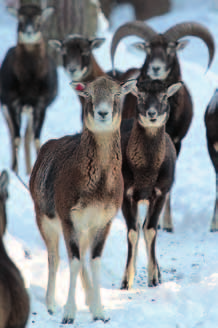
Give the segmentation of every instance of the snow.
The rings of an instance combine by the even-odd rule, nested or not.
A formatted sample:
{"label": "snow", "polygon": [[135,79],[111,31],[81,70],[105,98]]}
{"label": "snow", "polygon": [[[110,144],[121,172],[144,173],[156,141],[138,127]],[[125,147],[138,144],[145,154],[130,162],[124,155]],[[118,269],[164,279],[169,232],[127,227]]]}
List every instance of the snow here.
{"label": "snow", "polygon": [[[183,141],[182,150],[177,163],[176,178],[172,195],[172,206],[175,231],[172,235],[159,230],[157,241],[157,254],[161,268],[163,283],[155,288],[147,288],[147,262],[143,237],[140,239],[137,266],[137,272],[133,288],[127,292],[119,290],[125,265],[127,247],[126,238],[126,227],[120,211],[114,220],[102,258],[101,285],[102,300],[105,310],[111,319],[106,327],[115,328],[150,327],[163,328],[217,328],[218,316],[217,308],[218,300],[218,260],[217,233],[210,233],[209,228],[215,200],[215,174],[207,150],[203,117],[207,105],[218,83],[218,57],[214,60],[211,69],[207,71],[208,52],[204,44],[195,38],[190,38],[190,44],[180,55],[183,77],[191,92],[194,104],[194,118],[187,136]],[[10,255],[23,274],[31,299],[31,311],[27,327],[52,328],[65,326],[60,324],[69,286],[69,270],[67,256],[63,239],[61,241],[60,250],[61,260],[57,280],[56,291],[57,311],[52,317],[47,313],[45,305],[45,292],[47,281],[47,253],[35,221],[33,203],[29,193],[10,169],[10,142],[7,127],[1,111],[0,113],[0,133],[1,147],[0,170],[7,168],[10,174],[9,199],[7,204],[8,222],[7,231],[4,241]],[[42,142],[68,134],[75,133],[81,130],[80,105],[75,92],[70,88],[68,79],[63,69],[59,67],[59,94],[56,100],[49,108],[42,134]],[[218,37],[217,21],[218,12],[212,11],[210,3],[201,0],[198,7],[197,5],[174,9],[171,13],[151,19],[147,22],[159,32],[178,22],[192,20],[205,24],[213,32],[217,45]],[[0,2],[0,62],[2,61],[8,48],[16,43],[16,20],[6,12],[2,2]],[[116,67],[122,69],[133,66],[141,67],[145,55],[130,48],[130,38],[126,38],[119,46],[115,62]],[[74,327],[104,327],[103,322],[93,322],[90,313],[84,303],[84,294],[79,279],[76,295],[78,309]],[[99,28],[99,36],[105,36],[107,40],[101,48],[94,52],[101,66],[110,69],[109,48],[111,37],[107,22],[101,17]],[[23,148],[19,152],[20,168],[19,173],[27,184],[28,178],[25,173]],[[26,122],[24,117],[23,130]],[[36,154],[32,154],[33,160]]]}

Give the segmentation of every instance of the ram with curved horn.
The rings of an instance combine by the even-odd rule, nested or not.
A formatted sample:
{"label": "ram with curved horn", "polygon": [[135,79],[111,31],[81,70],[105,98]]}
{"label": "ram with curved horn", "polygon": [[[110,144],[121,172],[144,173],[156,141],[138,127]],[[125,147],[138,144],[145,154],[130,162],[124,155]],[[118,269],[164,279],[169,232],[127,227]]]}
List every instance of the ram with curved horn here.
{"label": "ram with curved horn", "polygon": [[[158,33],[148,25],[141,21],[135,21],[129,22],[119,27],[112,38],[111,49],[111,59],[114,70],[114,59],[116,50],[121,39],[125,37],[135,35],[143,39],[145,41],[136,43],[135,47],[142,50],[146,53],[146,58],[140,72],[138,79],[139,82],[147,79],[158,80],[162,80],[168,88],[172,84],[182,80],[180,64],[177,55],[177,51],[184,49],[189,40],[180,40],[186,36],[192,36],[200,38],[206,45],[209,51],[208,69],[211,65],[215,51],[215,45],[213,36],[205,26],[195,22],[185,22],[177,24],[171,27],[166,31],[162,33]],[[175,95],[169,99],[171,109],[169,119],[166,125],[166,130],[173,140],[178,156],[180,152],[182,139],[185,137],[189,129],[193,115],[193,108],[191,96],[185,84]],[[163,229],[169,232],[173,231],[172,219],[170,205],[170,195],[166,204],[166,209],[164,215]],[[135,108],[132,107],[128,117],[134,116]]]}

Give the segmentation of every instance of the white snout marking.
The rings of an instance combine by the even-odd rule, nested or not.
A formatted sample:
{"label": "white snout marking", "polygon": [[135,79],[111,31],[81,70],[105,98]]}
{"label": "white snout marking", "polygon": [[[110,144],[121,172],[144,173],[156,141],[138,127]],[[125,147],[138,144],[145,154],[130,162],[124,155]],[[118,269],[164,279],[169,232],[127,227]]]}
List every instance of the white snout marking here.
{"label": "white snout marking", "polygon": [[70,67],[67,67],[66,69],[67,73],[69,76],[71,80],[76,81],[81,81],[84,76],[85,76],[87,71],[87,67],[85,67],[81,70],[79,66],[74,68],[77,69],[73,72],[74,73],[70,72]]}
{"label": "white snout marking", "polygon": [[[162,61],[158,59],[154,59],[149,65],[147,74],[151,77],[150,78],[154,79],[158,79],[163,80],[167,77],[170,71],[171,70],[166,70],[166,64]],[[158,68],[158,71],[155,71],[155,68]]]}
{"label": "white snout marking", "polygon": [[20,32],[19,33],[18,39],[20,43],[29,44],[33,44],[37,43],[41,40],[42,36],[41,32],[31,33],[31,34]]}
{"label": "white snout marking", "polygon": [[139,122],[142,126],[146,128],[147,127],[152,127],[156,128],[161,126],[165,124],[166,123],[167,113],[165,112],[164,114],[157,116],[156,120],[155,121],[151,121],[151,119],[146,116],[146,117],[140,114],[139,115]]}

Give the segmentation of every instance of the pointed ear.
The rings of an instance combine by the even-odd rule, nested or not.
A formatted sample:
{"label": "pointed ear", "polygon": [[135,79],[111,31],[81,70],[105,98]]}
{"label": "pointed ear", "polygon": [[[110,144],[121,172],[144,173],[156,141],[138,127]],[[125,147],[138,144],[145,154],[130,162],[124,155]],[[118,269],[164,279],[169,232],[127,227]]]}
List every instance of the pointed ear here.
{"label": "pointed ear", "polygon": [[12,7],[7,7],[8,12],[12,15],[16,17],[18,17],[18,10],[16,8]]}
{"label": "pointed ear", "polygon": [[48,45],[52,48],[56,50],[61,51],[62,47],[62,42],[58,40],[48,40]]}
{"label": "pointed ear", "polygon": [[83,97],[86,97],[87,96],[85,92],[86,84],[84,83],[73,81],[71,81],[70,84],[71,87],[75,90],[77,94]]}
{"label": "pointed ear", "polygon": [[131,92],[134,94],[137,92],[136,86],[136,82],[137,80],[135,79],[133,80],[128,80],[125,82],[121,84],[122,94],[124,95]]}
{"label": "pointed ear", "polygon": [[168,98],[172,96],[182,87],[184,83],[183,82],[180,82],[176,83],[172,85],[169,87],[168,86],[167,92],[167,96]]}
{"label": "pointed ear", "polygon": [[89,39],[89,41],[91,45],[91,49],[95,49],[100,47],[105,41],[107,39],[103,38],[96,38],[92,39]]}
{"label": "pointed ear", "polygon": [[53,7],[49,7],[45,8],[42,12],[41,19],[42,24],[46,23],[47,20],[51,17],[54,12],[55,11]]}
{"label": "pointed ear", "polygon": [[9,178],[8,174],[6,170],[2,171],[2,172],[0,176],[0,190],[4,192],[7,192],[7,190],[9,182]]}
{"label": "pointed ear", "polygon": [[176,48],[176,51],[181,50],[182,50],[186,47],[189,42],[189,40],[181,40],[183,41],[178,41]]}

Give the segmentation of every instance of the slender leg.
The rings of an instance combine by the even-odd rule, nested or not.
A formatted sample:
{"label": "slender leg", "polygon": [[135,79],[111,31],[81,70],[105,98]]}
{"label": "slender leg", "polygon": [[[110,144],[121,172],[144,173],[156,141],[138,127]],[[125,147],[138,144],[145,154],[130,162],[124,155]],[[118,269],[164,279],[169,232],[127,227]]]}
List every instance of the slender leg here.
{"label": "slender leg", "polygon": [[90,307],[90,311],[91,311],[93,316],[93,320],[101,320],[105,322],[109,321],[109,318],[106,318],[105,315],[101,301],[100,290],[100,272],[101,260],[100,260],[104,245],[110,228],[111,222],[109,222],[105,228],[99,232],[98,233],[94,239],[94,243],[92,247],[91,256],[91,270],[92,274],[93,288],[92,303]]}
{"label": "slender leg", "polygon": [[55,294],[56,276],[59,263],[59,236],[61,231],[60,226],[59,220],[56,218],[50,219],[44,215],[42,218],[37,217],[37,222],[39,222],[39,228],[43,238],[47,247],[48,255],[48,280],[46,296],[46,301],[47,307],[49,314],[53,314],[55,310]]}
{"label": "slender leg", "polygon": [[122,207],[122,211],[126,221],[127,225],[128,255],[126,265],[126,267],[123,278],[121,286],[121,289],[128,289],[132,287],[134,279],[136,267],[136,262],[138,245],[139,233],[139,227],[137,215],[137,204],[134,200],[130,200],[127,196],[124,196]]}
{"label": "slender leg", "polygon": [[213,232],[214,232],[218,231],[218,173],[216,173],[216,199],[215,203],[214,212],[212,219],[210,231]]}
{"label": "slender leg", "polygon": [[163,230],[169,232],[173,232],[172,213],[171,215],[171,200],[170,193],[168,193],[166,199],[164,212],[163,221]]}
{"label": "slender leg", "polygon": [[32,127],[33,123],[32,110],[29,114],[28,121],[28,123],[25,134],[25,155],[26,167],[26,171],[28,175],[31,173],[31,160],[30,145],[32,137]]}
{"label": "slender leg", "polygon": [[66,304],[64,308],[64,314],[62,322],[64,324],[72,324],[74,321],[76,313],[76,309],[75,297],[76,285],[77,277],[81,267],[81,263],[79,259],[75,257],[73,257],[70,261],[70,285],[69,289],[68,298]]}
{"label": "slender leg", "polygon": [[148,213],[148,214],[144,223],[143,228],[144,233],[144,237],[146,244],[147,253],[148,261],[148,286],[150,287],[158,285],[161,281],[161,277],[159,268],[158,263],[156,257],[156,250],[155,246],[156,242],[157,226],[159,218],[160,213],[162,209],[165,199],[165,197],[163,196],[162,196],[151,199],[149,206]]}
{"label": "slender leg", "polygon": [[3,108],[3,114],[5,118],[9,129],[11,141],[11,147],[12,155],[11,160],[12,158],[12,165],[11,163],[12,170],[14,170],[17,174],[18,170],[17,154],[20,142],[19,128],[20,124],[20,118],[18,115],[17,121],[15,118],[13,121],[7,107],[5,105]]}
{"label": "slender leg", "polygon": [[81,278],[82,284],[85,292],[86,300],[86,305],[90,307],[92,303],[92,298],[93,288],[92,283],[90,279],[89,274],[86,267],[85,263],[85,259],[83,258],[82,257],[82,261]]}
{"label": "slender leg", "polygon": [[66,245],[68,253],[70,268],[70,283],[67,301],[64,308],[64,313],[62,321],[62,324],[71,324],[74,322],[76,314],[77,307],[76,306],[75,295],[77,278],[80,271],[82,262],[81,259],[81,255],[80,251],[79,242],[77,238],[78,237],[74,229],[71,219],[67,220],[64,220],[62,223],[63,231]]}

